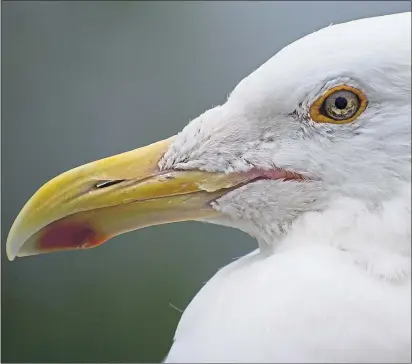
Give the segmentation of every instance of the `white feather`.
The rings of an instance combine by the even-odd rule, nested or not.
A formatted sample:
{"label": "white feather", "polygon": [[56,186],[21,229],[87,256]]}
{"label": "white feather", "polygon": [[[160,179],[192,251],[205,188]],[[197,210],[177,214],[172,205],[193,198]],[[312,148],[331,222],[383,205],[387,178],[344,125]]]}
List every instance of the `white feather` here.
{"label": "white feather", "polygon": [[[179,324],[167,362],[411,362],[411,31],[411,13],[406,13],[334,25],[309,35],[288,46],[239,84],[224,105],[212,109],[191,122],[179,135],[160,163],[160,168],[202,169],[213,171],[243,171],[255,167],[263,169],[282,168],[302,173],[314,180],[302,182],[261,181],[245,185],[215,201],[213,206],[223,213],[223,217],[210,222],[239,228],[257,238],[261,249],[223,268],[208,282],[186,309]],[[362,89],[369,101],[367,109],[355,122],[345,125],[317,124],[307,115],[311,103],[330,88],[343,83]]]}

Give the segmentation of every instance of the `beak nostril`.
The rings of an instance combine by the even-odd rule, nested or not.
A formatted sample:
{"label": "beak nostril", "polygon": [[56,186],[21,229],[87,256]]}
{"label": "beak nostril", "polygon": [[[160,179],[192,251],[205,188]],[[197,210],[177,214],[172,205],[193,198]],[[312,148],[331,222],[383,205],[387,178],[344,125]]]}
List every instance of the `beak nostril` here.
{"label": "beak nostril", "polygon": [[111,186],[125,181],[124,179],[122,180],[106,180],[98,182],[94,187],[97,189],[105,188]]}

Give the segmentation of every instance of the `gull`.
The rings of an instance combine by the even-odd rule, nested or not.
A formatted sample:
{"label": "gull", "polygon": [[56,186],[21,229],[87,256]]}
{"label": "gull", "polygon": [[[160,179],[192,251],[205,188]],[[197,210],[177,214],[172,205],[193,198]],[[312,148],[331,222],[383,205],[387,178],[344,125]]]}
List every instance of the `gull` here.
{"label": "gull", "polygon": [[192,121],[177,135],[141,148],[86,164],[59,175],[40,188],[20,211],[9,233],[6,248],[9,259],[43,253],[96,247],[116,235],[148,226],[188,220],[203,221],[239,229],[256,238],[258,249],[222,268],[204,286],[184,311],[165,362],[329,362],[368,362],[411,363],[411,12],[358,20],[330,26],[308,35],[287,46],[237,85],[224,104],[210,109]]}

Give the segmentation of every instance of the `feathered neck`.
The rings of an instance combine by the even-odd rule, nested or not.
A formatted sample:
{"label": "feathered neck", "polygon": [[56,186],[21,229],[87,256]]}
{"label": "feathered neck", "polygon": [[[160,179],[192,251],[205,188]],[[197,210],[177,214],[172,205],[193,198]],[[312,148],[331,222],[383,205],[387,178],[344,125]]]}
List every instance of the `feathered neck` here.
{"label": "feathered neck", "polygon": [[372,207],[359,200],[350,198],[337,198],[331,201],[326,209],[322,211],[313,211],[305,213],[294,222],[288,230],[287,234],[274,244],[272,253],[279,253],[286,250],[310,246],[324,246],[336,248],[348,256],[350,261],[374,276],[378,278],[393,281],[399,281],[411,278],[411,183],[406,183],[397,195]]}

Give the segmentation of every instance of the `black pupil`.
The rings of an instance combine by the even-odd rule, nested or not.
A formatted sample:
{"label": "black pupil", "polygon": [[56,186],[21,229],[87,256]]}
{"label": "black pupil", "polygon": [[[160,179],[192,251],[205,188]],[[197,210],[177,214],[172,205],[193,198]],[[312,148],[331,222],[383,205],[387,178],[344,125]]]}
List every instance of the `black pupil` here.
{"label": "black pupil", "polygon": [[348,103],[347,99],[344,97],[337,97],[335,100],[335,104],[336,108],[341,109],[339,110],[345,109]]}

